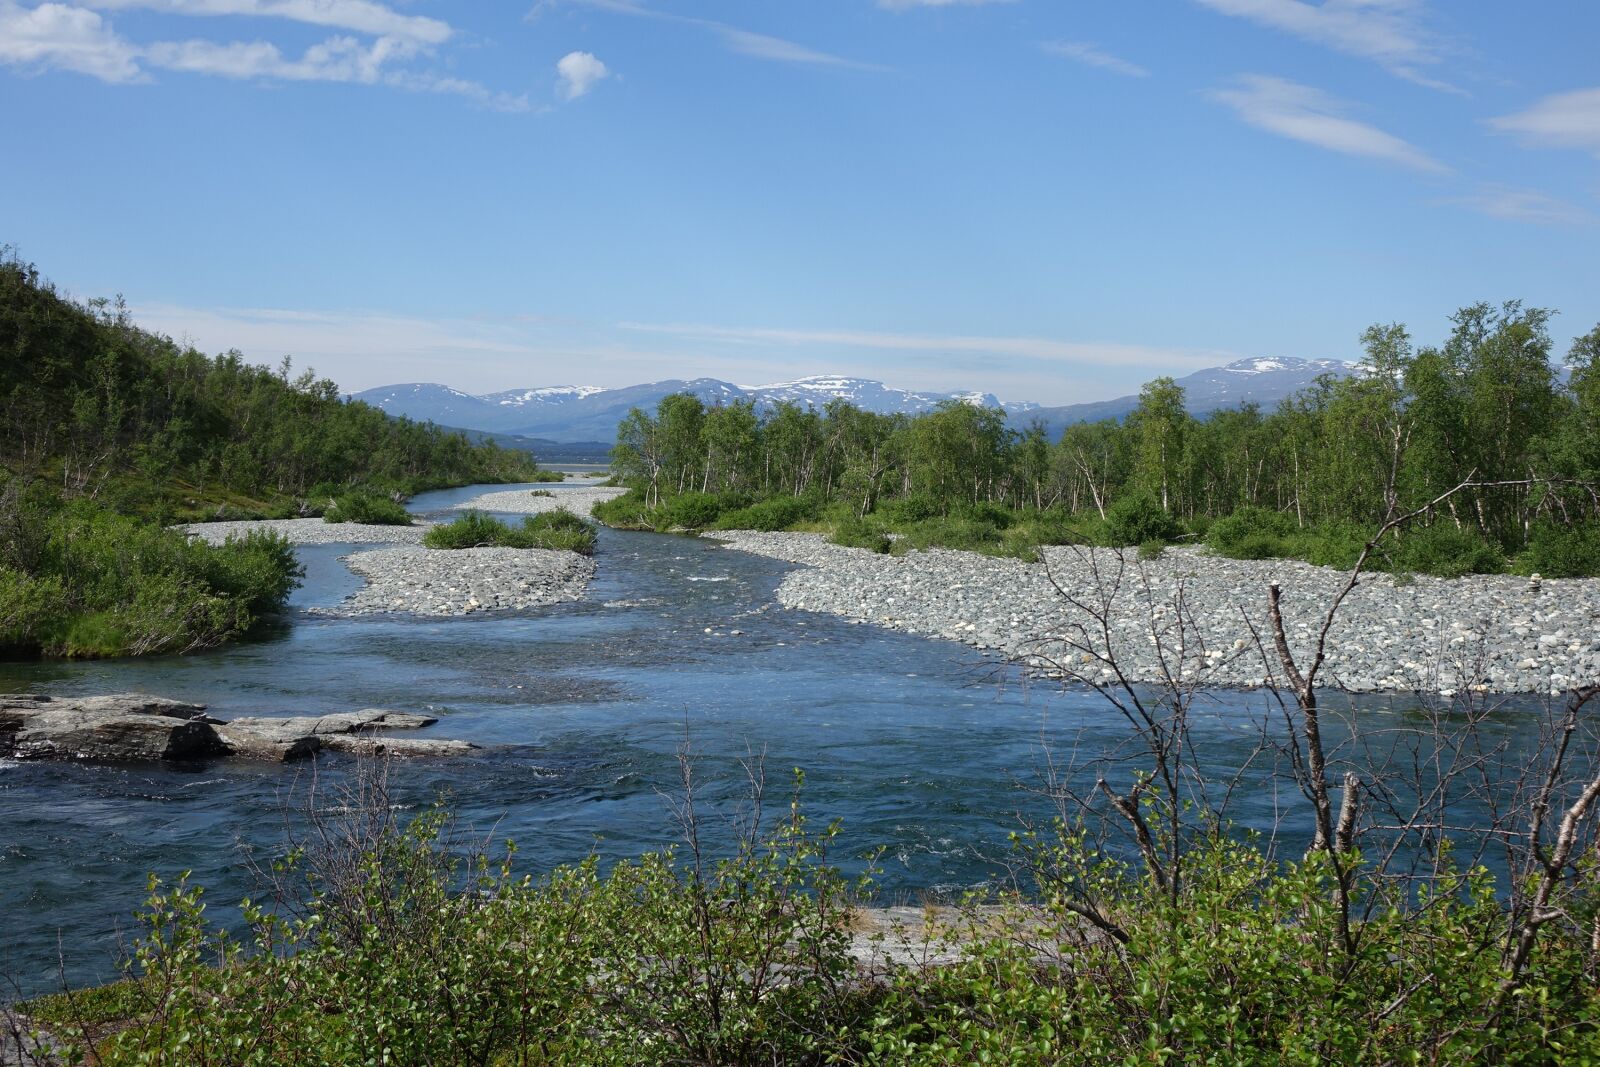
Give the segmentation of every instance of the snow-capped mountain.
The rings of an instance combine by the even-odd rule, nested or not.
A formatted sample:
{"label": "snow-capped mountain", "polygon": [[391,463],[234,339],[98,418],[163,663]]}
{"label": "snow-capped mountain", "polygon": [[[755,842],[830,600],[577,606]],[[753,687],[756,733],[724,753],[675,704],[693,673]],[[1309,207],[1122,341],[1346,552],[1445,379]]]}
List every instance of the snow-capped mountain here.
{"label": "snow-capped mountain", "polygon": [[[589,386],[561,386],[515,389],[476,397],[442,385],[419,383],[379,387],[355,396],[393,414],[442,425],[496,433],[525,435],[566,442],[614,440],[617,425],[634,406],[651,410],[668,394],[688,392],[709,405],[750,402],[763,412],[785,402],[818,408],[839,397],[862,409],[885,414],[919,414],[951,400],[1005,409],[1012,425],[1020,427],[1037,420],[1055,437],[1070,423],[1123,417],[1137,405],[1137,395],[1093,403],[1047,408],[1028,402],[1008,403],[983,392],[917,392],[895,388],[875,380],[837,375],[820,375],[755,386],[742,386],[716,379],[670,380],[612,389]],[[1280,357],[1247,359],[1198,372],[1177,380],[1186,390],[1187,407],[1198,415],[1250,401],[1270,406],[1304,388],[1322,374],[1348,375],[1354,366],[1337,361]]]}
{"label": "snow-capped mountain", "polygon": [[842,398],[863,409],[885,414],[915,414],[932,409],[937,403],[956,400],[1020,412],[1038,407],[1032,404],[1004,405],[992,394],[915,392],[889,387],[875,380],[833,375],[821,375],[757,386],[741,386],[716,379],[671,380],[613,389],[590,386],[566,386],[514,389],[476,397],[441,385],[413,384],[379,387],[354,396],[394,414],[443,425],[564,440],[612,440],[616,426],[633,406],[652,410],[663,396],[687,391],[709,405],[748,401],[764,412],[784,403],[820,408],[834,398]]}
{"label": "snow-capped mountain", "polygon": [[[1185,391],[1185,405],[1191,413],[1201,415],[1250,402],[1268,408],[1310,386],[1322,375],[1341,377],[1356,373],[1356,365],[1336,360],[1312,360],[1286,356],[1271,358],[1246,358],[1219,367],[1205,369],[1175,380]],[[1019,419],[1013,416],[1013,424],[1023,424],[1036,419],[1044,424],[1050,436],[1056,437],[1073,423],[1123,418],[1137,407],[1138,395],[1129,395],[1110,400],[1058,407],[1038,408]]]}

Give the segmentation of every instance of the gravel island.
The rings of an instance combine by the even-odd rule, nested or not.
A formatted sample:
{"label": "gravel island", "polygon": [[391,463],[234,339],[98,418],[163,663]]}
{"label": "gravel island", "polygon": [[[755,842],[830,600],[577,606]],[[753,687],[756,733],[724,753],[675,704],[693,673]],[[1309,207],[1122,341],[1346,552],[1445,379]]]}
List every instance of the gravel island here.
{"label": "gravel island", "polygon": [[[828,544],[819,534],[717,532],[715,536],[733,548],[804,565],[784,578],[776,595],[783,607],[815,611],[963,643],[1048,670],[1051,661],[1094,676],[1102,669],[1059,640],[1091,617],[1055,588],[1089,605],[1110,592],[1111,649],[1133,679],[1153,682],[1162,676],[1160,649],[1175,673],[1213,687],[1251,687],[1266,684],[1278,665],[1263,663],[1251,626],[1267,641],[1267,585],[1279,583],[1290,647],[1301,658],[1346,572],[1288,560],[1241,561],[1215,557],[1193,548],[1171,548],[1155,560],[1139,561],[1134,550],[1047,548],[1044,564],[939,549],[896,557]],[[1331,634],[1324,683],[1355,692],[1454,692],[1553,693],[1600,679],[1600,580],[1543,580],[1497,575],[1446,579],[1366,574],[1342,607]],[[1180,594],[1187,625],[1176,626]]]}
{"label": "gravel island", "polygon": [[530,490],[515,490],[490,492],[453,506],[453,510],[475,510],[494,513],[535,514],[564,509],[584,517],[590,517],[594,505],[622,495],[627,491],[621,488],[596,486],[564,489],[554,487],[548,490],[550,496],[534,495]]}
{"label": "gravel island", "polygon": [[392,544],[419,544],[431,523],[403,526],[350,523],[329,523],[318,517],[294,519],[203,522],[183,525],[176,528],[212,544],[221,544],[231,536],[242,537],[253,532],[270,532],[279,534],[293,544],[383,543]]}
{"label": "gravel island", "polygon": [[455,550],[434,550],[415,545],[356,553],[343,559],[352,571],[368,580],[365,587],[337,606],[311,609],[314,614],[333,616],[408,614],[432,617],[453,617],[488,611],[521,610],[581,599],[596,568],[593,560],[574,552],[484,547]]}

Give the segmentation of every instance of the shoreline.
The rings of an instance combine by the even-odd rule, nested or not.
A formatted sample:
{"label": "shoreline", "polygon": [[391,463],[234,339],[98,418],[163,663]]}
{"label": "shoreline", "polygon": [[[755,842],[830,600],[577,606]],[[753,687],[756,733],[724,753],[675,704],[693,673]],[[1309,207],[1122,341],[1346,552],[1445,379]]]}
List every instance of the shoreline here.
{"label": "shoreline", "polygon": [[[1331,598],[1349,572],[1288,560],[1243,561],[1211,556],[1192,548],[1170,548],[1155,560],[1139,561],[1134,550],[1046,548],[1044,564],[943,549],[893,556],[830,544],[820,534],[719,531],[710,536],[731,548],[802,565],[779,584],[776,599],[786,609],[814,611],[965,644],[1059,678],[1077,672],[1108,679],[1111,672],[1060,638],[1094,619],[1055,590],[1052,578],[1084,604],[1110,598],[1109,646],[1125,673],[1137,683],[1158,683],[1168,671],[1185,684],[1244,689],[1264,686],[1281,672],[1276,660],[1265,666],[1251,627],[1268,643],[1267,584],[1280,583],[1289,645],[1301,664]],[[1364,574],[1341,608],[1329,637],[1322,682],[1353,693],[1559,694],[1600,677],[1600,579],[1545,580],[1537,589],[1526,579],[1499,575],[1446,579]],[[1087,647],[1104,653],[1106,640],[1093,626]],[[1180,603],[1187,621],[1176,624]]]}

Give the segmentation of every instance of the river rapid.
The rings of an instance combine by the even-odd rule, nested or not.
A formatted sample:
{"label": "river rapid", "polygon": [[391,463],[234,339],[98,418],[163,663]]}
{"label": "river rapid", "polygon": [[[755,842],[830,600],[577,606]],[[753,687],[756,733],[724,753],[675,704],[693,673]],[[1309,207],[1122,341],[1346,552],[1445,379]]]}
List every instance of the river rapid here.
{"label": "river rapid", "polygon": [[[260,638],[202,654],[111,662],[0,665],[0,691],[73,694],[137,691],[208,704],[216,716],[334,712],[373,706],[440,715],[424,736],[461,738],[485,747],[475,757],[398,764],[396,794],[409,806],[446,794],[466,825],[519,843],[519,864],[536,872],[598,852],[603,859],[634,855],[676,839],[666,797],[678,791],[678,749],[691,746],[709,805],[726,811],[746,789],[738,760],[764,751],[771,797],[786,794],[794,767],[806,771],[805,806],[816,822],[843,819],[841,865],[856,871],[878,849],[882,895],[891,902],[952,893],[993,880],[1005,861],[1007,832],[1052,815],[1053,804],[1038,792],[1051,764],[1072,752],[1105,752],[1128,737],[1125,723],[1094,694],[1028,683],[971,648],[777,606],[773,592],[791,565],[688,537],[601,530],[596,577],[584,601],[527,611],[442,619],[325,617],[310,610],[335,605],[362,584],[338,558],[356,546],[312,545],[298,549],[307,574],[285,618]],[[246,849],[269,855],[285,838],[284,811],[309,784],[311,768],[257,764],[141,765],[0,763],[0,971],[28,993],[111,977],[150,871],[169,877],[191,869],[219,918],[256,888],[241,861]],[[1209,758],[1232,769],[1255,747],[1262,695],[1218,690],[1203,699],[1195,731]],[[1237,793],[1236,818],[1267,826],[1276,805],[1263,763]],[[427,516],[501,485],[423,494],[411,508]],[[1362,714],[1405,717],[1403,698],[1363,698]],[[334,758],[317,773],[336,778],[349,764]]]}

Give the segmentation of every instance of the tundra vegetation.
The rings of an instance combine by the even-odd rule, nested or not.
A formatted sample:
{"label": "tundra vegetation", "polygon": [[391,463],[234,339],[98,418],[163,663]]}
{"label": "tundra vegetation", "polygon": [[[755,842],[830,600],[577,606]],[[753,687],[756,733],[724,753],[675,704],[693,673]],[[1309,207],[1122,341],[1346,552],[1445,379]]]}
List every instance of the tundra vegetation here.
{"label": "tundra vegetation", "polygon": [[1553,364],[1548,311],[1513,303],[1462,308],[1443,346],[1416,348],[1402,325],[1373,326],[1363,334],[1360,374],[1327,378],[1269,412],[1251,404],[1198,417],[1186,412],[1182,389],[1166,377],[1148,383],[1127,420],[1073,425],[1055,442],[1040,429],[1010,430],[1002,412],[954,402],[916,417],[872,414],[837,400],[818,410],[783,404],[766,414],[742,404],[708,407],[690,395],[668,396],[653,414],[635,409],[619,427],[612,468],[631,492],[595,512],[609,524],[658,529],[792,529],[825,531],[841,544],[896,551],[935,545],[1030,558],[1039,544],[1159,545],[1176,541],[1203,542],[1215,553],[1242,558],[1292,557],[1348,568],[1374,529],[1464,483],[1469,484],[1380,545],[1368,566],[1440,575],[1511,570],[1553,576],[1600,575],[1600,326],[1576,340],[1566,355],[1565,378]]}
{"label": "tundra vegetation", "polygon": [[596,530],[593,524],[572,512],[558,509],[524,517],[517,527],[475,510],[467,510],[451,523],[434,526],[423,537],[423,544],[431,548],[452,550],[489,547],[562,550],[593,556],[596,543]]}
{"label": "tundra vegetation", "polygon": [[461,435],[387,416],[375,408],[341,399],[336,385],[307,372],[292,377],[287,359],[276,371],[248,365],[236,351],[212,358],[134,326],[121,302],[67,300],[10,250],[0,250],[0,655],[97,656],[186,651],[232,639],[281,606],[298,572],[288,546],[265,536],[207,549],[162,528],[173,522],[323,515],[331,521],[409,523],[397,499],[429,487],[533,479],[538,466],[528,454],[470,443]]}

